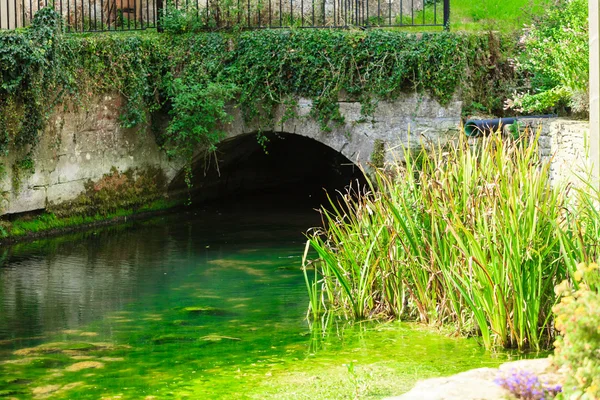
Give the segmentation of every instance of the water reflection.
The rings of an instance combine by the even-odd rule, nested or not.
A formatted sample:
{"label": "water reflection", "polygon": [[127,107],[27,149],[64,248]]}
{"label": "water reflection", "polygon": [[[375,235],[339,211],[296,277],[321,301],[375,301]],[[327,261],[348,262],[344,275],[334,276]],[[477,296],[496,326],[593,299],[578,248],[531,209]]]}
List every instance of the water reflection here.
{"label": "water reflection", "polygon": [[[303,226],[309,221],[317,223],[314,212],[287,215],[269,214],[248,218],[238,213],[199,210],[160,218],[125,228],[111,228],[4,249],[4,256],[0,265],[0,340],[39,336],[45,333],[68,329],[75,329],[88,322],[99,319],[108,312],[122,309],[126,304],[163,291],[174,281],[183,280],[191,267],[187,263],[207,261],[202,267],[208,279],[218,279],[221,270],[243,272],[265,279],[266,272],[252,266],[248,260],[227,261],[220,258],[245,247],[250,256],[259,246],[272,246],[283,241],[301,242]],[[254,260],[257,265],[264,266],[264,260]],[[282,217],[287,222],[283,225],[276,220]]]}

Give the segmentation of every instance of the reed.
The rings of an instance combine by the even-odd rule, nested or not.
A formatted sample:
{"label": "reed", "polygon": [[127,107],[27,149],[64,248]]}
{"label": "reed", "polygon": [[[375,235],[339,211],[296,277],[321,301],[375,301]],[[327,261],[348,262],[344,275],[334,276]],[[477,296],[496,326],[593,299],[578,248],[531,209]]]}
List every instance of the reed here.
{"label": "reed", "polygon": [[409,318],[432,324],[454,324],[461,333],[480,335],[485,346],[491,348],[498,346],[539,350],[552,344],[551,309],[556,302],[553,287],[567,277],[571,259],[588,260],[597,254],[590,255],[589,245],[600,237],[600,217],[588,190],[580,190],[577,204],[582,216],[569,211],[568,186],[560,183],[550,184],[550,162],[540,160],[537,135],[529,135],[517,140],[505,140],[498,134],[471,144],[464,138],[445,146],[424,146],[418,154],[404,151],[404,161],[390,168],[373,171],[368,188],[350,190],[323,210],[324,228],[310,233],[308,241],[320,257],[317,266],[322,290],[310,296],[323,296],[328,300],[320,306],[343,312],[354,318]]}
{"label": "reed", "polygon": [[578,176],[580,184],[572,188],[574,200],[572,207],[563,210],[563,217],[558,223],[559,238],[562,256],[573,285],[577,288],[579,279],[574,279],[574,275],[577,270],[577,266],[581,261],[587,265],[598,262],[600,254],[600,190],[594,183],[595,181],[589,172]]}

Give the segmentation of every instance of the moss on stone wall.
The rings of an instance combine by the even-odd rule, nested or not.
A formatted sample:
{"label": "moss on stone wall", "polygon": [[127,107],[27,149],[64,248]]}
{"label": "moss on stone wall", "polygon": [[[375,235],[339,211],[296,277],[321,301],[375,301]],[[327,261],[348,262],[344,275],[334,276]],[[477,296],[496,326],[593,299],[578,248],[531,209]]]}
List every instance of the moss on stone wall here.
{"label": "moss on stone wall", "polygon": [[385,141],[378,139],[374,140],[373,152],[371,155],[371,162],[375,168],[380,168],[384,167],[385,159]]}
{"label": "moss on stone wall", "polygon": [[0,220],[0,245],[29,240],[75,231],[80,231],[92,228],[126,222],[139,218],[143,218],[172,209],[181,205],[182,202],[160,198],[134,209],[128,208],[120,208],[108,214],[84,215],[75,215],[59,217],[53,213],[45,212],[38,215],[21,215],[16,219],[11,221],[5,220]]}
{"label": "moss on stone wall", "polygon": [[48,204],[44,213],[37,215],[22,215],[11,221],[0,221],[0,245],[3,240],[14,240],[18,238],[43,236],[57,232],[62,232],[78,227],[93,226],[113,221],[117,222],[126,217],[143,213],[154,212],[168,209],[180,205],[181,201],[166,199],[166,178],[163,171],[157,168],[149,167],[142,169],[130,169],[121,173],[113,166],[110,172],[97,181],[89,181],[85,183],[85,191],[74,199],[60,204]]}
{"label": "moss on stone wall", "polygon": [[135,210],[160,198],[165,196],[167,181],[164,173],[160,168],[150,167],[141,170],[131,169],[121,173],[113,166],[110,172],[97,181],[88,180],[84,185],[85,191],[72,200],[58,204],[49,204],[45,209],[60,218],[78,215],[83,216],[91,216],[95,215],[106,216],[120,209],[130,209]]}

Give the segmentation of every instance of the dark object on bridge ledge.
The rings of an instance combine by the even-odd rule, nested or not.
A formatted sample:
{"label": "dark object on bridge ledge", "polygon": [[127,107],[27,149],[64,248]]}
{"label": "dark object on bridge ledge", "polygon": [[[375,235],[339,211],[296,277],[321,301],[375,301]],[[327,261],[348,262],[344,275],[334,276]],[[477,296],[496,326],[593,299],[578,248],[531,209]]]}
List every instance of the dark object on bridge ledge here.
{"label": "dark object on bridge ledge", "polygon": [[476,137],[494,132],[496,132],[501,127],[508,126],[522,122],[527,125],[535,123],[535,120],[545,119],[557,117],[557,114],[546,114],[548,115],[527,116],[478,120],[468,119],[464,126],[465,134],[470,137]]}

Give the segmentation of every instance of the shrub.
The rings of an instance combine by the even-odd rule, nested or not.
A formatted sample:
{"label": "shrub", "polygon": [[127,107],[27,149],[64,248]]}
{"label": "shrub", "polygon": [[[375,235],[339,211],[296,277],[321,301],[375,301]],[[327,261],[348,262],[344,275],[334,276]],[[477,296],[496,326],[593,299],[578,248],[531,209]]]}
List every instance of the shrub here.
{"label": "shrub", "polygon": [[171,2],[167,2],[167,4],[163,11],[163,14],[161,20],[161,24],[164,31],[169,33],[178,34],[197,31],[202,29],[198,8],[193,5],[185,6],[178,8]]}
{"label": "shrub", "polygon": [[600,400],[600,313],[600,272],[597,263],[588,264],[580,263],[573,275],[573,282],[578,288],[566,281],[557,286],[556,290],[557,294],[562,296],[561,302],[552,309],[556,315],[555,325],[561,336],[556,340],[554,360],[557,365],[566,369],[567,379],[564,386],[565,396],[570,399]]}
{"label": "shrub", "polygon": [[589,69],[588,24],[588,0],[561,0],[555,5],[545,15],[527,29],[521,39],[523,51],[519,59],[518,68],[528,76],[531,91],[517,95],[507,106],[528,113],[553,110],[566,105],[576,112],[587,112]]}

